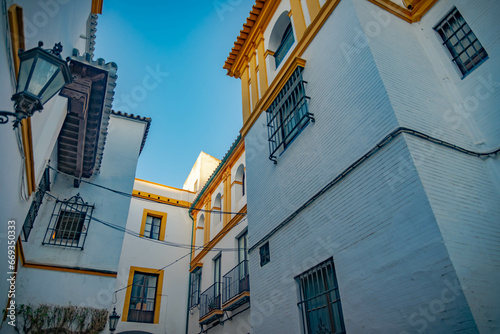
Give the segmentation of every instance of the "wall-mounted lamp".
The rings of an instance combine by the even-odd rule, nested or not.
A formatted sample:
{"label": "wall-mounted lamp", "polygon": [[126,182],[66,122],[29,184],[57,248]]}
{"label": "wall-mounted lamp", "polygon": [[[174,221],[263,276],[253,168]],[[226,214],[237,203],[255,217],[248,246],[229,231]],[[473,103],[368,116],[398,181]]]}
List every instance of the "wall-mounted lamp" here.
{"label": "wall-mounted lamp", "polygon": [[121,316],[116,313],[116,308],[114,308],[112,313],[109,317],[109,329],[111,333],[115,333],[114,332],[116,329],[118,321],[120,317]]}
{"label": "wall-mounted lamp", "polygon": [[38,46],[27,51],[19,50],[20,64],[16,92],[11,98],[14,102],[14,108],[15,112],[0,111],[0,124],[4,124],[8,122],[8,116],[14,117],[13,123],[15,129],[22,119],[33,116],[34,112],[42,110],[44,104],[67,84],[71,82],[71,75],[67,61],[62,60],[60,54],[63,48],[61,43],[57,43],[52,50],[48,50],[42,49],[43,43],[39,42]]}

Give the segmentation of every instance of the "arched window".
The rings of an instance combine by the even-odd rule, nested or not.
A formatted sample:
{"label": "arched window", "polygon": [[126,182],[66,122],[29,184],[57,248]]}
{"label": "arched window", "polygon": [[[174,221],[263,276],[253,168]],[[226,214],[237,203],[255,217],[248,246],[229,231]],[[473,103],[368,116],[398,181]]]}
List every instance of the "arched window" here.
{"label": "arched window", "polygon": [[235,181],[238,182],[238,186],[236,190],[236,200],[238,200],[245,195],[245,169],[243,164],[240,164],[238,168],[235,175]]}
{"label": "arched window", "polygon": [[213,220],[215,224],[217,224],[222,221],[222,214],[221,193],[218,193],[215,199],[213,206]]}
{"label": "arched window", "polygon": [[203,246],[205,242],[204,239],[204,229],[205,219],[204,215],[201,215],[197,223],[195,246],[199,247]]}
{"label": "arched window", "polygon": [[269,47],[270,50],[275,52],[274,53],[276,67],[277,69],[289,51],[291,47],[295,41],[293,31],[292,23],[289,16],[287,10],[280,15],[280,16],[276,22],[271,33]]}

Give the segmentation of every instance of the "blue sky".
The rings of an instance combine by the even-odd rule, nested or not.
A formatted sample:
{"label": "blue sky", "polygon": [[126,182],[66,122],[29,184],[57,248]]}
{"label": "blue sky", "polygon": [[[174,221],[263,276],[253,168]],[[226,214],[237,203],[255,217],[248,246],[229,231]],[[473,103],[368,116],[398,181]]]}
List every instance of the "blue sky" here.
{"label": "blue sky", "polygon": [[118,63],[118,76],[113,109],[149,117],[153,120],[145,147],[139,159],[136,177],[167,185],[181,188],[201,150],[221,159],[237,136],[242,125],[241,104],[241,88],[239,79],[228,77],[222,67],[253,5],[254,0],[237,0],[157,1],[105,0],[102,14],[98,20],[95,57]]}

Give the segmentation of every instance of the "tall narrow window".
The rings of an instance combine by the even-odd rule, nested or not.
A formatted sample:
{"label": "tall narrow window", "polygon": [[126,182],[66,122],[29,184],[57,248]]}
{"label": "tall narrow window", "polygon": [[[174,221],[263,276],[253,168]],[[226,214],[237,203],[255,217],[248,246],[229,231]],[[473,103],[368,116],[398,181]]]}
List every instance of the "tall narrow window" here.
{"label": "tall narrow window", "polygon": [[129,306],[128,319],[129,322],[134,322],[153,323],[154,321],[157,285],[158,281],[158,275],[135,272],[133,281]]}
{"label": "tall narrow window", "polygon": [[488,58],[488,54],[460,13],[455,7],[434,29],[438,32],[443,41],[443,45],[447,48],[451,55],[454,62],[464,77],[465,76],[472,71]]}
{"label": "tall narrow window", "polygon": [[281,42],[276,51],[274,55],[275,58],[276,68],[281,64],[282,60],[283,60],[293,44],[295,40],[294,39],[292,26],[291,22],[290,22],[282,36]]}
{"label": "tall narrow window", "polygon": [[269,242],[266,242],[264,245],[259,248],[260,262],[261,267],[265,265],[270,262],[270,255]]}
{"label": "tall narrow window", "polygon": [[333,261],[334,260],[330,259],[296,277],[300,287],[300,300],[298,304],[302,314],[304,333],[308,334],[325,333],[345,333],[344,323],[343,319],[340,299]]}
{"label": "tall narrow window", "polygon": [[151,215],[147,215],[144,233],[144,236],[153,239],[159,240],[161,223],[161,218],[152,216]]}
{"label": "tall narrow window", "polygon": [[246,232],[238,238],[238,263],[240,263],[245,260],[247,260],[247,232]]}
{"label": "tall narrow window", "polygon": [[242,196],[246,195],[245,194],[245,171],[243,171],[242,180]]}
{"label": "tall narrow window", "polygon": [[67,247],[79,248],[83,250],[94,206],[83,201],[83,200],[78,193],[77,195],[68,200],[64,201],[57,200],[42,244],[46,244]]}
{"label": "tall narrow window", "polygon": [[163,241],[165,238],[166,227],[167,217],[167,213],[163,212],[146,209],[144,209],[143,212],[141,227],[140,232],[140,236],[146,238]]}
{"label": "tall narrow window", "polygon": [[191,274],[191,278],[190,299],[190,308],[191,308],[199,304],[200,299],[201,277],[202,273],[202,269],[200,268],[196,268]]}
{"label": "tall narrow window", "polygon": [[216,305],[220,305],[221,299],[221,255],[219,255],[213,260],[214,270],[213,269],[214,275],[214,292],[215,300]]}

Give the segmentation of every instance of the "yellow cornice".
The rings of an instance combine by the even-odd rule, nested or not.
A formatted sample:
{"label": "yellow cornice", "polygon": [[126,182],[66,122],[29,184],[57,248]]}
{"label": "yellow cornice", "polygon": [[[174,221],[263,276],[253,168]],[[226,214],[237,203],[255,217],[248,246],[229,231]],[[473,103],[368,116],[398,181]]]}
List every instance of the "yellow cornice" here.
{"label": "yellow cornice", "polygon": [[138,181],[151,184],[156,185],[163,187],[169,188],[174,190],[186,192],[194,194],[196,194],[196,192],[191,191],[174,187],[165,185],[150,181],[137,178],[134,179],[137,181]]}
{"label": "yellow cornice", "polygon": [[203,267],[203,263],[199,262],[192,264],[189,271],[192,272],[196,269],[199,268]]}
{"label": "yellow cornice", "polygon": [[91,11],[92,14],[102,14],[103,0],[92,0]]}
{"label": "yellow cornice", "polygon": [[247,206],[245,205],[239,212],[239,214],[236,214],[222,229],[214,238],[204,245],[203,249],[200,252],[191,262],[191,270],[196,265],[201,262],[205,255],[207,255],[209,251],[217,245],[228,232],[240,222],[244,215],[243,214],[247,212]]}
{"label": "yellow cornice", "polygon": [[241,75],[243,65],[248,63],[244,61],[246,56],[247,58],[251,51],[252,53],[252,45],[256,45],[259,37],[259,32],[264,31],[269,23],[273,15],[281,2],[281,0],[274,0],[272,1],[267,1],[261,11],[256,21],[248,35],[242,47],[239,51],[237,56],[232,65],[230,70],[228,71],[228,75],[240,78],[240,73]]}
{"label": "yellow cornice", "polygon": [[190,207],[192,203],[191,203],[187,201],[179,200],[155,194],[142,191],[134,190],[133,189],[132,196],[133,197],[134,197],[146,199],[154,201],[159,203],[168,204],[176,206],[189,208]]}

